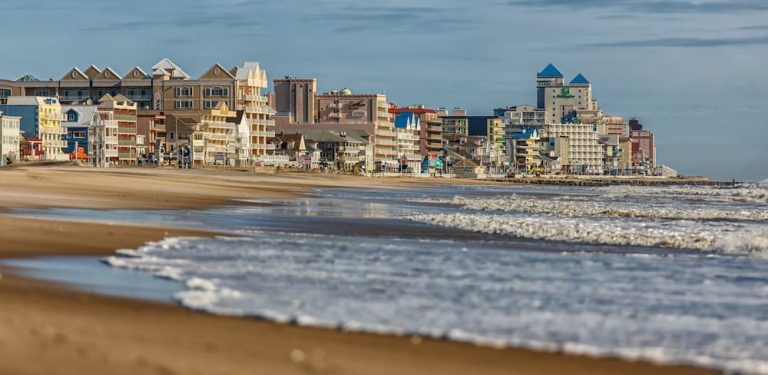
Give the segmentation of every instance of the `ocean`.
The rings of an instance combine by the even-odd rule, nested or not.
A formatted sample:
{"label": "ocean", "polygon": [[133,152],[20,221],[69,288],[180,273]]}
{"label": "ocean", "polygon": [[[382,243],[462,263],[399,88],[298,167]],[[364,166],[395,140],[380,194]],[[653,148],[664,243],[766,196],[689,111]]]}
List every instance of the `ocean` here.
{"label": "ocean", "polygon": [[186,307],[216,314],[252,317],[281,322],[354,331],[426,336],[500,347],[511,346],[580,354],[648,360],[663,363],[683,363],[743,373],[768,374],[768,187],[755,184],[729,188],[707,187],[632,187],[464,186],[385,190],[332,189],[315,191],[315,197],[289,200],[259,200],[258,205],[218,208],[202,211],[161,211],[157,212],[58,210],[46,211],[43,215],[73,218],[86,217],[227,230],[234,235],[211,239],[171,238],[135,249],[124,249],[104,261],[115,268],[140,270],[181,283],[184,288],[173,297]]}

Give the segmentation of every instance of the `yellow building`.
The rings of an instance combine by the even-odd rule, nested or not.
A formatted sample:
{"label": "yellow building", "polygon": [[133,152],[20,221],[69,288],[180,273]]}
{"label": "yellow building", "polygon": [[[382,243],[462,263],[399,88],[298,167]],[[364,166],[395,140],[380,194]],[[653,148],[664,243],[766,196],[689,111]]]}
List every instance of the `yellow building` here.
{"label": "yellow building", "polygon": [[65,132],[62,126],[63,116],[60,103],[56,98],[48,97],[7,97],[7,104],[0,106],[0,110],[7,115],[21,117],[21,129],[26,140],[35,145],[32,150],[25,150],[27,156],[43,160],[67,160],[67,156],[62,152],[67,143],[61,139]]}
{"label": "yellow building", "polygon": [[169,115],[166,121],[167,129],[178,135],[177,147],[188,147],[191,152],[191,160],[194,165],[233,165],[237,155],[237,133],[236,124],[228,120],[236,117],[236,112],[230,110],[226,102],[220,102],[216,108],[185,113],[183,117],[176,115]]}
{"label": "yellow building", "polygon": [[504,119],[497,117],[493,117],[488,119],[487,120],[487,135],[488,139],[495,148],[497,150],[503,155],[506,154],[506,144],[505,135],[506,135]]}

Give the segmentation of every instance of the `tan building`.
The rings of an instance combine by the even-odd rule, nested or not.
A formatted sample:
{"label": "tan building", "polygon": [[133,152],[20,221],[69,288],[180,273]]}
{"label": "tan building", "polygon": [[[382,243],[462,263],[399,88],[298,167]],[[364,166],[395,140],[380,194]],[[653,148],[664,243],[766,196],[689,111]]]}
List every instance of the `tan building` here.
{"label": "tan building", "polygon": [[114,97],[108,94],[99,100],[98,110],[111,112],[113,120],[117,123],[118,164],[128,165],[137,163],[138,159],[137,142],[137,104],[126,97],[120,94]]}
{"label": "tan building", "polygon": [[468,136],[469,120],[466,110],[462,108],[455,108],[451,110],[440,108],[437,111],[438,116],[442,122],[442,133],[444,138],[460,137],[464,136],[464,137]]}
{"label": "tan building", "polygon": [[616,135],[620,137],[629,137],[629,125],[625,122],[623,118],[619,116],[609,115],[605,115],[604,119],[606,127],[606,135]]}

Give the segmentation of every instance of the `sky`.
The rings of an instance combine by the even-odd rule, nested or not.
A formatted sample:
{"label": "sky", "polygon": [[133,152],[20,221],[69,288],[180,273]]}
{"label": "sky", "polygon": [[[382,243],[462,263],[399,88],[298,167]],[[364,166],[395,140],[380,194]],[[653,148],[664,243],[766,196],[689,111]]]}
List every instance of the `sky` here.
{"label": "sky", "polygon": [[389,100],[401,105],[422,104],[433,107],[465,107],[474,115],[490,114],[497,107],[536,103],[535,73],[553,62],[569,79],[581,72],[590,80],[603,112],[628,118],[634,116],[657,135],[658,160],[686,175],[705,175],[722,179],[763,180],[768,176],[768,0],[381,0],[377,1],[341,0],[136,0],[119,2],[80,0],[4,0],[0,3],[4,32],[0,34],[0,78],[14,79],[28,72],[42,79],[58,79],[74,66],[111,66],[121,74],[138,65],[147,69],[166,56],[195,77],[217,62],[227,67],[258,60],[272,78],[289,76],[318,78],[319,91],[348,88],[361,93],[386,93]]}

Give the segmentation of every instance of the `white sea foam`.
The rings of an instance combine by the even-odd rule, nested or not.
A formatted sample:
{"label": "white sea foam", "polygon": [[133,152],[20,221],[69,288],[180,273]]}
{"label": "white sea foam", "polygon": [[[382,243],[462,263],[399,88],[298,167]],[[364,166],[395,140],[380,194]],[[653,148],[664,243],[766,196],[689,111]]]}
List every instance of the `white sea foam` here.
{"label": "white sea foam", "polygon": [[743,225],[736,227],[721,223],[705,224],[682,220],[661,222],[649,221],[623,221],[594,218],[555,217],[546,215],[519,216],[503,214],[456,213],[454,214],[428,214],[410,215],[409,219],[420,222],[476,232],[511,236],[521,238],[604,245],[676,248],[714,251],[718,250],[735,253],[757,253],[763,255],[768,255],[768,227],[761,225]]}
{"label": "white sea foam", "polygon": [[[279,322],[356,331],[443,338],[491,346],[521,346],[535,349],[671,363],[687,363],[749,373],[768,375],[768,317],[763,305],[768,298],[768,266],[742,257],[721,257],[708,263],[693,255],[672,257],[607,255],[596,253],[528,252],[470,246],[460,243],[361,238],[253,234],[255,238],[169,240],[144,246],[128,257],[118,257],[117,266],[161,272],[166,267],[177,269],[188,289],[175,295],[184,306],[217,314],[258,317]],[[462,213],[432,218],[440,223],[474,223],[482,227],[491,217],[501,229],[509,214]],[[556,222],[562,233],[602,233],[612,219],[604,218],[602,223],[584,224],[583,218],[563,218],[575,224]],[[666,227],[651,230],[665,238],[679,228]],[[541,216],[542,222],[533,222],[531,229],[553,218]],[[681,234],[675,238],[683,244],[690,240]],[[703,236],[704,241],[718,242],[717,238]]]}
{"label": "white sea foam", "polygon": [[616,198],[637,197],[673,197],[690,200],[698,200],[720,202],[747,202],[768,203],[768,185],[754,184],[742,184],[735,187],[695,186],[648,187],[632,186],[612,186],[597,188],[607,196]]}
{"label": "white sea foam", "polygon": [[486,211],[500,211],[543,214],[576,217],[593,217],[604,216],[634,218],[662,218],[685,219],[735,219],[768,221],[768,206],[750,206],[737,209],[726,207],[693,207],[676,203],[666,204],[655,202],[628,202],[617,200],[610,200],[595,198],[573,197],[554,197],[544,198],[513,194],[512,195],[476,198],[470,198],[458,196],[451,200],[442,202],[458,205],[466,209]]}

